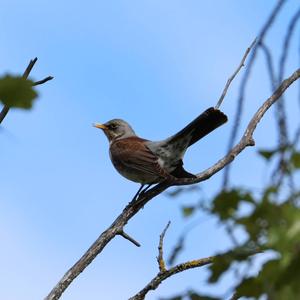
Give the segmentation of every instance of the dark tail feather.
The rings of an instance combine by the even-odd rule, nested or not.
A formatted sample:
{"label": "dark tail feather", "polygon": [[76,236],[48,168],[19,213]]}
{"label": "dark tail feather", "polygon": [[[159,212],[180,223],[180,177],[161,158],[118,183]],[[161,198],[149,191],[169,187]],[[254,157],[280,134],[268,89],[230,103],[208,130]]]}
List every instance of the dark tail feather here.
{"label": "dark tail feather", "polygon": [[181,159],[179,162],[178,160],[178,164],[175,170],[171,172],[171,175],[177,178],[196,178],[196,176],[195,175],[188,172],[183,168],[183,163]]}
{"label": "dark tail feather", "polygon": [[192,137],[188,145],[189,146],[193,144],[203,137],[205,136],[226,122],[227,122],[227,116],[219,110],[212,107],[204,112],[195,119],[184,128],[172,137],[170,143],[176,143],[176,141],[182,137],[187,136],[191,133]]}

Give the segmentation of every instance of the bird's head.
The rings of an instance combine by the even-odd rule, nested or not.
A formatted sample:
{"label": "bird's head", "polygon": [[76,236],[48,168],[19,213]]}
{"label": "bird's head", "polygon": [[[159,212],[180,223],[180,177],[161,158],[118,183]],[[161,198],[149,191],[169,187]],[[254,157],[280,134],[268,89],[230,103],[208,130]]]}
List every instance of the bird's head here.
{"label": "bird's head", "polygon": [[121,138],[125,138],[133,136],[135,136],[135,132],[134,131],[131,127],[126,121],[119,119],[113,119],[103,124],[95,123],[93,125],[94,127],[102,129],[105,134],[110,142],[117,139]]}

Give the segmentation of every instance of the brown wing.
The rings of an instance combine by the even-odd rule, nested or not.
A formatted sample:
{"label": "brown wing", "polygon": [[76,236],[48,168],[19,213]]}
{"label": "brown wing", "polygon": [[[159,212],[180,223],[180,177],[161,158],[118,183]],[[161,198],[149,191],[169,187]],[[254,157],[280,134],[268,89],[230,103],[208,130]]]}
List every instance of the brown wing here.
{"label": "brown wing", "polygon": [[110,149],[111,153],[113,153],[114,160],[116,160],[123,164],[129,168],[133,169],[150,174],[154,176],[165,178],[173,177],[159,165],[157,155],[156,157],[153,153],[144,143],[146,140],[136,137],[130,137],[115,141],[111,144]]}

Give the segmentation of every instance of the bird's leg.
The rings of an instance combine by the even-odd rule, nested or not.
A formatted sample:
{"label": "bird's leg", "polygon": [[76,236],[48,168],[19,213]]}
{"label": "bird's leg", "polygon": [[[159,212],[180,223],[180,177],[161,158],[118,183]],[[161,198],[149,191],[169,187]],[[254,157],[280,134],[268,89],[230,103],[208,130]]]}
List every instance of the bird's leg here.
{"label": "bird's leg", "polygon": [[[139,189],[139,192],[140,190],[138,197],[134,200],[138,200],[135,202],[139,202],[140,201],[139,196],[143,196],[144,194],[153,184],[148,184],[144,189],[144,190]],[[143,210],[144,206],[144,204],[142,207]]]}
{"label": "bird's leg", "polygon": [[142,195],[154,184],[148,184],[145,188],[145,189],[140,192],[140,195]]}
{"label": "bird's leg", "polygon": [[141,191],[145,185],[143,184],[142,183],[140,187],[134,196],[132,200],[133,201],[135,201],[139,195]]}

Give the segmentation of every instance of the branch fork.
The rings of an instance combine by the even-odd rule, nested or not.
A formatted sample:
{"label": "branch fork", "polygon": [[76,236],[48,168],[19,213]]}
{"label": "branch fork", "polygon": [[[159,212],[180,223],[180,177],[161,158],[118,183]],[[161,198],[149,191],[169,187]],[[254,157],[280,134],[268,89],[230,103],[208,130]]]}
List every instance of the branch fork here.
{"label": "branch fork", "polygon": [[154,290],[165,280],[171,276],[178,273],[185,271],[189,269],[201,267],[206,265],[212,263],[215,257],[211,257],[194,260],[189,261],[179,264],[175,265],[175,266],[168,269],[166,268],[165,263],[163,257],[163,245],[164,239],[166,232],[170,225],[170,220],[164,229],[161,234],[159,239],[158,252],[157,262],[158,262],[159,271],[157,274],[145,287],[132,297],[128,300],[144,300],[146,295],[149,291]]}
{"label": "branch fork", "polygon": [[[38,59],[37,57],[31,60],[30,61],[22,76],[23,79],[27,79],[33,68]],[[6,105],[5,104],[0,113],[0,125],[8,113],[10,109],[10,107]],[[34,86],[40,85],[45,83],[48,81],[52,80],[55,77],[49,76],[47,76],[47,77],[41,80],[34,82],[33,85]]]}

